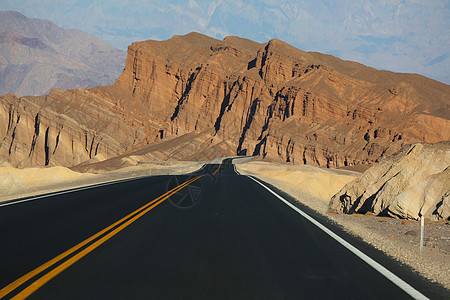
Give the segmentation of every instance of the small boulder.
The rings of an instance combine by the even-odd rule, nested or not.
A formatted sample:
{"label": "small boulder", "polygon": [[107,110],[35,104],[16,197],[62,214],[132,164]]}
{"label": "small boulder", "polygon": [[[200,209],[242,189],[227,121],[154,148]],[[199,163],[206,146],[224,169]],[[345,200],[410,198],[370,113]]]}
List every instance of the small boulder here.
{"label": "small boulder", "polygon": [[408,231],[407,232],[406,230],[405,235],[412,236],[417,236],[418,234],[416,231],[412,230]]}

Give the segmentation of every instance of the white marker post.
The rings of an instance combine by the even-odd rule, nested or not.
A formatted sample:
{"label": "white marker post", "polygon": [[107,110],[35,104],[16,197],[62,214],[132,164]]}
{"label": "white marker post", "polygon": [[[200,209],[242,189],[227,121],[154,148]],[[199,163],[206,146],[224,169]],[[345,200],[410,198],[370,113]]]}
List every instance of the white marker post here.
{"label": "white marker post", "polygon": [[421,219],[420,221],[421,225],[420,242],[420,254],[424,253],[423,252],[423,244],[424,228],[424,217],[425,216],[421,215]]}
{"label": "white marker post", "polygon": [[149,169],[149,173],[150,177],[152,174],[151,173],[151,169]]}

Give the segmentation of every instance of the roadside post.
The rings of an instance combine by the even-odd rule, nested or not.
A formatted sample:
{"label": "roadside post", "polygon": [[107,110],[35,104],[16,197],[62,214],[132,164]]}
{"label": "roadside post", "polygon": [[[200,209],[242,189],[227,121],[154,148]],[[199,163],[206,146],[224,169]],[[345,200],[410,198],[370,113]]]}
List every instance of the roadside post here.
{"label": "roadside post", "polygon": [[420,237],[420,254],[424,253],[423,252],[423,245],[424,229],[424,217],[425,216],[421,215],[420,224],[421,228]]}

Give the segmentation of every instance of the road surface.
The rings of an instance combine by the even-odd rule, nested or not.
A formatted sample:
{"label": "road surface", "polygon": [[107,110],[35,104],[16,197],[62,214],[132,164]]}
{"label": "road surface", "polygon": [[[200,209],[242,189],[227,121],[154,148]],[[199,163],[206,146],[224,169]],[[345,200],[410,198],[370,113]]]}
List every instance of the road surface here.
{"label": "road surface", "polygon": [[[207,165],[194,174],[182,176],[155,176],[19,202],[0,203],[0,299],[163,299],[410,299],[416,297],[444,298],[448,296],[445,291],[418,276],[361,241],[348,235],[324,218],[301,206],[301,210],[382,265],[401,280],[400,284],[382,274],[339,242],[252,178],[238,175],[231,160],[226,160],[220,165]],[[403,281],[408,287],[400,287]],[[289,197],[280,195],[289,201]]]}

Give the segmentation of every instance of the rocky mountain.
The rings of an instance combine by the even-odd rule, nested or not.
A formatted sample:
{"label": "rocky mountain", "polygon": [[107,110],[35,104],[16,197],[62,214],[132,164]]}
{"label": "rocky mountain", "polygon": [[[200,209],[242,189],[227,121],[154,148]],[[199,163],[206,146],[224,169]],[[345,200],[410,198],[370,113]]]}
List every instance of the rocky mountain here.
{"label": "rocky mountain", "polygon": [[442,142],[431,145],[418,143],[404,146],[399,152],[383,160],[378,164],[364,172],[361,177],[348,183],[344,188],[331,199],[330,208],[334,210],[346,213],[365,213],[369,212],[379,215],[387,215],[400,218],[417,219],[422,215],[428,218],[448,220],[450,215],[450,142]]}
{"label": "rocky mountain", "polygon": [[72,89],[77,88],[89,88],[99,85],[108,85],[113,83],[123,69],[126,53],[111,46],[99,39],[85,32],[78,30],[60,28],[50,21],[28,18],[17,12],[3,10],[0,14],[0,94],[13,93],[20,95],[41,95],[49,93],[52,88]]}
{"label": "rocky mountain", "polygon": [[132,118],[122,118],[123,113],[112,104],[86,90],[72,90],[68,91],[53,89],[49,95],[37,97],[19,97],[10,93],[0,98],[0,130],[2,137],[0,144],[0,158],[14,166],[22,167],[51,165],[70,166],[77,165],[99,154],[105,157],[112,157],[122,154],[128,147],[133,145],[133,137],[141,131]]}
{"label": "rocky mountain", "polygon": [[311,52],[304,52],[276,39],[263,44],[236,37],[228,37],[220,41],[195,32],[184,36],[176,36],[166,41],[149,41],[134,43],[129,47],[125,69],[113,86],[99,87],[87,90],[53,90],[48,96],[19,98],[11,95],[0,98],[1,142],[0,157],[17,166],[40,165],[58,165],[73,166],[92,158],[106,159],[121,155],[133,155],[143,160],[195,160],[234,155],[259,155],[266,158],[297,164],[308,164],[325,167],[339,167],[373,163],[396,152],[406,143],[419,142],[433,143],[449,140],[450,126],[449,118],[450,86],[415,74],[401,74],[376,70],[354,62],[344,61],[329,55]]}

